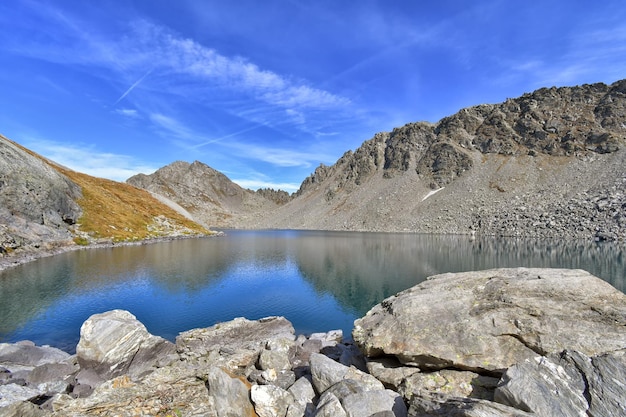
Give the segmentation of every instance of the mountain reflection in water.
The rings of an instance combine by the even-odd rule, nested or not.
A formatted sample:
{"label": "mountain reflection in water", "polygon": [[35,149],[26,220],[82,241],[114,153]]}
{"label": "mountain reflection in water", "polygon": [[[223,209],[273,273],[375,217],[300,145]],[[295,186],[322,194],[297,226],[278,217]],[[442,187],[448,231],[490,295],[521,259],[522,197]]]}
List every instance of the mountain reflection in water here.
{"label": "mountain reflection in water", "polygon": [[486,238],[471,240],[466,236],[448,236],[405,234],[307,231],[228,231],[225,237],[181,240],[155,244],[75,251],[44,259],[0,272],[0,342],[27,339],[73,351],[78,340],[80,324],[92,314],[116,308],[128,309],[154,333],[173,340],[177,333],[195,327],[205,327],[240,316],[255,319],[271,315],[283,315],[291,321],[299,334],[341,328],[348,337],[354,320],[363,315],[376,303],[435,274],[502,267],[544,267],[585,269],[624,292],[626,269],[623,244]]}

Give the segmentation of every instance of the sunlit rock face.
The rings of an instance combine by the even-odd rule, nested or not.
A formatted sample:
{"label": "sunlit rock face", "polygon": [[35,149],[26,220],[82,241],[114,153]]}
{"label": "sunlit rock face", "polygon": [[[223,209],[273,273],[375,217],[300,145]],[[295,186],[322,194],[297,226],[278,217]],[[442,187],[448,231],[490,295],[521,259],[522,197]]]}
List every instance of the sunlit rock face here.
{"label": "sunlit rock face", "polygon": [[43,245],[47,242],[67,240],[72,239],[67,227],[76,223],[82,212],[76,201],[81,195],[80,187],[39,158],[0,135],[0,247],[5,251],[30,246]]}
{"label": "sunlit rock face", "polygon": [[356,343],[368,356],[392,355],[404,364],[432,370],[451,368],[499,374],[512,365],[538,356],[570,349],[593,355],[619,350],[626,346],[624,327],[626,323],[626,296],[604,281],[581,270],[535,269],[520,268],[437,275],[412,288],[386,299],[355,322],[353,336]]}

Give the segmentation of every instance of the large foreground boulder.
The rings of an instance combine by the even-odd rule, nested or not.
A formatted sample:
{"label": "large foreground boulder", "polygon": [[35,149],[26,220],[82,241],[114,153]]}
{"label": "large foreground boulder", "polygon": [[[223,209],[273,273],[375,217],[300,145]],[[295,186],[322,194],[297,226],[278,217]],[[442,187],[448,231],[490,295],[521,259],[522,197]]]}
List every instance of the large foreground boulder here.
{"label": "large foreground boulder", "polygon": [[82,370],[88,370],[94,372],[104,381],[122,375],[127,375],[134,379],[151,371],[155,368],[164,365],[175,358],[175,346],[170,342],[158,336],[150,334],[144,325],[129,312],[124,310],[114,310],[103,313],[93,315],[81,325],[80,339],[76,349],[78,361]]}
{"label": "large foreground boulder", "polygon": [[354,340],[367,356],[373,357],[387,355],[395,356],[401,363],[427,370],[453,368],[497,375],[514,364],[567,349],[575,350],[590,356],[626,348],[626,295],[602,280],[582,270],[542,269],[516,268],[438,275],[385,300],[370,310],[365,317],[355,321]]}

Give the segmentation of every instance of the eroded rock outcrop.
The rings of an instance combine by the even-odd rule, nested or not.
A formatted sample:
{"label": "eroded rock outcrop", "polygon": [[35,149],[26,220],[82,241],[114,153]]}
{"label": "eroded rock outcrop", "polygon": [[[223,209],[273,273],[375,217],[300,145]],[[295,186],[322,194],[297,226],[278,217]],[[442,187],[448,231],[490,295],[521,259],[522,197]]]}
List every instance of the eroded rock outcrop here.
{"label": "eroded rock outcrop", "polygon": [[[610,353],[589,357],[579,352],[566,350],[560,353],[551,354],[547,357],[536,357],[513,366],[507,370],[495,391],[495,400],[519,409],[531,412],[537,415],[571,417],[584,415],[601,416],[613,416],[626,415],[626,351]],[[537,395],[543,392],[550,395]]]}
{"label": "eroded rock outcrop", "polygon": [[0,415],[2,415],[2,409],[12,404],[36,398],[43,398],[57,392],[62,392],[68,389],[67,378],[78,370],[76,362],[66,353],[58,349],[47,346],[38,347],[27,341],[14,344],[0,343]]}

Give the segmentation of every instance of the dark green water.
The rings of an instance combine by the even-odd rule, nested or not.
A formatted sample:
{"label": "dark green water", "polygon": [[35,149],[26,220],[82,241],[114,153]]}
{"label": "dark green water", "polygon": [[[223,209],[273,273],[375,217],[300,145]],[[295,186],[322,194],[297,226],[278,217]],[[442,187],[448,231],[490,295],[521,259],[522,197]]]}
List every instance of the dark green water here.
{"label": "dark green water", "polygon": [[298,334],[341,329],[349,336],[354,321],[383,299],[418,283],[433,274],[503,267],[549,267],[586,269],[624,292],[626,269],[624,245],[587,242],[556,242],[540,240],[480,239],[472,241],[466,236],[441,236],[406,234],[279,231],[228,231],[225,237],[173,241],[148,245],[77,251],[39,260],[0,273],[0,343],[27,339],[39,344],[48,344],[73,352],[78,341],[80,325],[92,314],[117,308],[129,310],[153,333],[173,340],[179,332],[241,317],[252,319],[273,315],[284,315],[293,323]]}

